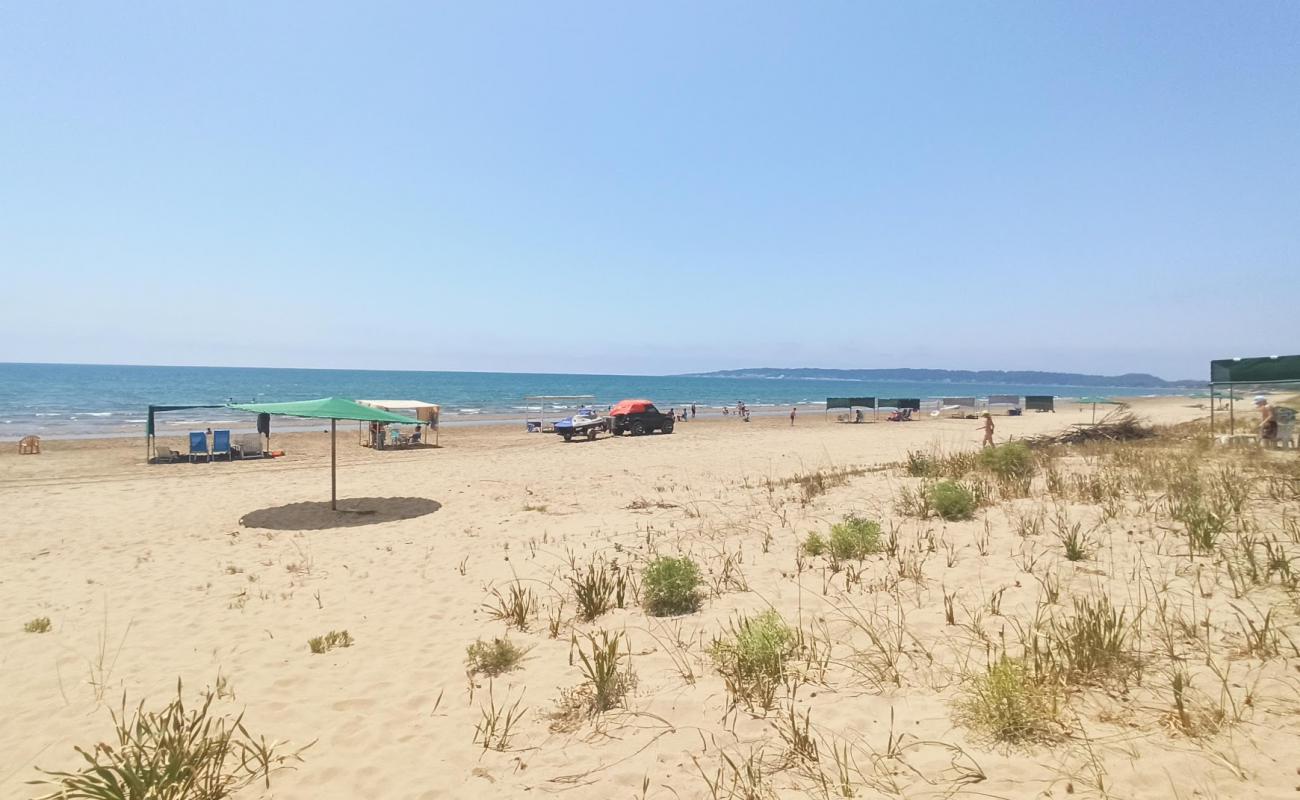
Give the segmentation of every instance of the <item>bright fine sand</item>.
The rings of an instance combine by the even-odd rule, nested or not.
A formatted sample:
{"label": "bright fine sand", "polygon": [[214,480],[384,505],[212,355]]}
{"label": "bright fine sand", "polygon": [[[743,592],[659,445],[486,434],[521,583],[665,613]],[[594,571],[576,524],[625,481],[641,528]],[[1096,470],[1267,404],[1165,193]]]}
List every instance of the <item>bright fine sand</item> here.
{"label": "bright fine sand", "polygon": [[[40,456],[20,456],[6,443],[0,462],[0,798],[28,798],[49,790],[26,785],[44,769],[76,768],[76,752],[112,735],[109,707],[165,704],[182,679],[187,700],[221,686],[214,708],[243,716],[250,732],[307,748],[300,763],[240,792],[241,798],[615,798],[820,797],[861,797],[1294,797],[1300,784],[1293,602],[1277,583],[1236,594],[1226,574],[1188,556],[1175,522],[1137,523],[1136,504],[1106,521],[1088,504],[1065,504],[1099,544],[1089,561],[1066,562],[1052,523],[1032,541],[1014,531],[1019,501],[999,501],[964,523],[905,517],[894,506],[900,490],[920,483],[894,467],[911,450],[963,451],[979,446],[978,421],[926,418],[910,423],[841,424],[802,410],[793,429],[785,416],[681,422],[673,435],[570,443],[507,426],[446,429],[439,449],[377,453],[358,446],[356,424],[340,424],[338,490],[345,513],[329,514],[329,435],[319,432],[276,436],[284,458],[240,463],[146,465],[143,440],[49,442]],[[1159,594],[1188,629],[1185,660],[1203,709],[1229,707],[1237,716],[1192,733],[1178,728],[1169,690],[1169,657],[1119,685],[1077,688],[1062,713],[1060,738],[1006,746],[961,723],[956,708],[969,681],[1002,646],[1018,655],[1017,629],[1032,623],[1049,564],[1063,587],[1057,609],[1069,612],[1071,594],[1106,593],[1129,614],[1153,620]],[[733,704],[707,650],[738,616],[771,607],[793,625],[825,633],[830,656],[821,672],[779,693],[766,715]],[[691,555],[704,570],[707,594],[699,613],[665,619],[650,618],[633,600],[591,622],[579,622],[569,576],[598,557],[640,570],[650,553]],[[584,682],[578,653],[596,631],[618,632],[636,685],[621,706],[589,719],[555,719],[561,693]],[[825,559],[799,555],[799,541],[852,513],[878,520],[903,543],[896,558],[879,553],[834,573]],[[507,634],[530,651],[521,668],[494,678],[466,676],[466,646]],[[1066,406],[1059,413],[996,418],[998,440],[1059,431],[1092,413]],[[509,629],[487,609],[517,578],[539,603],[527,631]],[[484,708],[515,704],[525,713],[501,751],[475,742]],[[1133,411],[1151,423],[1183,423],[1209,414],[1196,400],[1133,400]],[[781,734],[791,707],[820,743],[819,762],[792,755]],[[804,502],[793,475],[860,466],[846,481]],[[1279,655],[1251,655],[1245,637],[1272,608]],[[332,630],[348,630],[353,646],[313,655],[307,640]],[[1262,536],[1282,535],[1284,502],[1256,513]],[[1209,636],[1221,686],[1197,659],[1196,636]],[[25,621],[49,616],[50,633],[24,633]],[[848,778],[838,783],[835,750],[847,752]],[[1155,622],[1145,622],[1144,648],[1156,651]],[[944,595],[954,596],[955,624],[945,624]],[[1269,453],[1265,460],[1295,461],[1295,453]]]}

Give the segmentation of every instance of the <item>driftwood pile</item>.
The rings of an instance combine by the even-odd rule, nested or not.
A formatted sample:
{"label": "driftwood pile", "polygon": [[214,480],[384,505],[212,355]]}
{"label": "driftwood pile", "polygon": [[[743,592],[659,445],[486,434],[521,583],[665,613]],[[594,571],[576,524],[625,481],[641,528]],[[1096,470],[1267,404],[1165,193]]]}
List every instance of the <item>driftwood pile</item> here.
{"label": "driftwood pile", "polygon": [[1142,422],[1132,413],[1124,409],[1117,409],[1095,424],[1077,424],[1058,434],[1029,437],[1023,440],[1031,449],[1059,445],[1074,445],[1098,441],[1131,441],[1149,438],[1156,435],[1155,429],[1149,425]]}

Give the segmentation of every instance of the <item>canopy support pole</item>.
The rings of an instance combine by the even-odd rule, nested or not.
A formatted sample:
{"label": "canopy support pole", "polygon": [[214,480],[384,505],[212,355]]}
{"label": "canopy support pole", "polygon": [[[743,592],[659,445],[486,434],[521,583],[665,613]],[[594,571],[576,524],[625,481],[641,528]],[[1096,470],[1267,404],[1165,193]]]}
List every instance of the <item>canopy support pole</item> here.
{"label": "canopy support pole", "polygon": [[1214,384],[1211,382],[1210,389],[1210,438],[1212,442],[1215,437],[1215,397]]}
{"label": "canopy support pole", "polygon": [[336,443],[337,423],[337,419],[331,419],[331,510],[337,511],[336,474]]}
{"label": "canopy support pole", "polygon": [[1229,407],[1230,427],[1230,435],[1235,435],[1235,395],[1234,384],[1229,383],[1229,399],[1228,403]]}

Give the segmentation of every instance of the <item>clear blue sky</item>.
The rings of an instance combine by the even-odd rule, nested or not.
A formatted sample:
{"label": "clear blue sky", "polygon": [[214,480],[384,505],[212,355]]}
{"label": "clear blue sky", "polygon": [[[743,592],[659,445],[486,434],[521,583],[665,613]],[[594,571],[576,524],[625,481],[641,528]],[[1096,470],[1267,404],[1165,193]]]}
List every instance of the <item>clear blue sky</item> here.
{"label": "clear blue sky", "polygon": [[1203,376],[1211,357],[1300,351],[1300,2],[1273,3],[485,3],[21,2],[0,9],[0,360],[651,373],[754,366],[1017,368]]}

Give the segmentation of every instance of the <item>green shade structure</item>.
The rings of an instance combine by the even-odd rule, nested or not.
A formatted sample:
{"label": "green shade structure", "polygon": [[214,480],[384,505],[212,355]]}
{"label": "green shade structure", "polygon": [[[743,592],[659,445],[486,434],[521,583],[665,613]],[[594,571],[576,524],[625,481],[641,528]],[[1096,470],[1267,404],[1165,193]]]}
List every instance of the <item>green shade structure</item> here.
{"label": "green shade structure", "polygon": [[337,421],[341,419],[361,421],[417,425],[422,424],[419,420],[361,404],[346,398],[329,397],[316,400],[270,403],[228,404],[228,408],[247,412],[306,418],[331,419],[331,510],[337,510],[336,474],[336,443]]}

